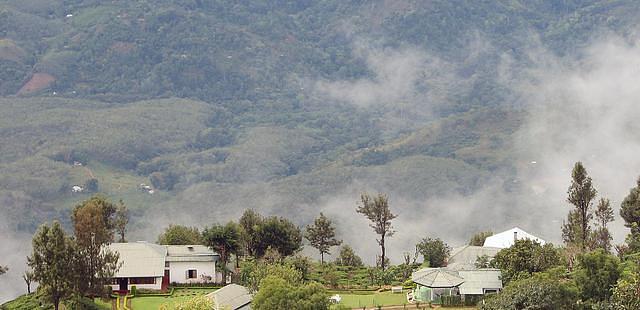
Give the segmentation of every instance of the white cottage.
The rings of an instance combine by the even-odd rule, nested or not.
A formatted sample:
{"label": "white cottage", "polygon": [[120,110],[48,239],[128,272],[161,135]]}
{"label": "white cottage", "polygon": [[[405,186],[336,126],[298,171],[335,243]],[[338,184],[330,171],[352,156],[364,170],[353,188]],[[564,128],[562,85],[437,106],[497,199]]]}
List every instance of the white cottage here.
{"label": "white cottage", "polygon": [[168,283],[163,282],[165,271],[165,259],[167,250],[165,246],[142,242],[135,243],[113,243],[108,246],[110,250],[119,254],[119,262],[122,264],[112,280],[112,289],[118,291],[129,291],[134,284],[138,288],[158,290],[165,288]]}
{"label": "white cottage", "polygon": [[216,274],[215,263],[219,256],[206,246],[200,245],[167,245],[167,254],[165,262],[165,267],[169,268],[169,283],[193,283],[212,282],[216,281]]}
{"label": "white cottage", "polygon": [[132,286],[143,289],[166,290],[170,283],[199,283],[216,281],[216,270],[215,265],[220,256],[205,246],[199,245],[159,245],[146,242],[137,242],[133,243],[113,243],[109,245],[109,249],[120,254],[119,261],[122,265],[114,277],[111,285],[114,291],[130,291]]}

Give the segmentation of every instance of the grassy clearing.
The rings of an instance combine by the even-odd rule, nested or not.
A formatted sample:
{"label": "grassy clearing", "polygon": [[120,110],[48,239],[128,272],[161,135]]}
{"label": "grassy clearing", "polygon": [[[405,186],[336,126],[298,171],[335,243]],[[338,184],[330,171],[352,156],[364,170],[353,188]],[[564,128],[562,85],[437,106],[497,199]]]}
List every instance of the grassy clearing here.
{"label": "grassy clearing", "polygon": [[167,307],[164,309],[174,309],[174,305],[200,295],[204,295],[213,291],[216,289],[197,288],[199,289],[189,288],[176,288],[171,296],[139,296],[131,299],[131,306],[132,310],[160,309],[160,307]]}
{"label": "grassy clearing", "polygon": [[367,295],[345,294],[339,294],[342,298],[340,305],[352,308],[357,308],[381,306],[401,306],[406,304],[409,306],[406,299],[406,295],[404,293],[400,293],[382,292],[384,293],[379,293]]}

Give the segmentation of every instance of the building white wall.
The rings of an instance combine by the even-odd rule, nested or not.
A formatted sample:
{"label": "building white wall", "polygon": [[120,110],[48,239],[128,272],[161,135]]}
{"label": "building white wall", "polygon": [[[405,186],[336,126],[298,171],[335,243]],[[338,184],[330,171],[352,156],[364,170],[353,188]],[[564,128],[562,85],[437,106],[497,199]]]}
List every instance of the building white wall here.
{"label": "building white wall", "polygon": [[[128,290],[131,290],[131,286],[135,285],[137,289],[142,289],[161,290],[162,288],[162,277],[156,277],[156,283],[154,284],[129,284],[128,286]],[[114,291],[120,289],[120,285],[110,285]]]}
{"label": "building white wall", "polygon": [[[170,282],[183,283],[198,283],[203,282],[202,275],[206,275],[211,277],[211,281],[216,281],[216,275],[215,262],[169,262],[170,278]],[[191,269],[197,270],[197,279],[187,279],[187,270]]]}

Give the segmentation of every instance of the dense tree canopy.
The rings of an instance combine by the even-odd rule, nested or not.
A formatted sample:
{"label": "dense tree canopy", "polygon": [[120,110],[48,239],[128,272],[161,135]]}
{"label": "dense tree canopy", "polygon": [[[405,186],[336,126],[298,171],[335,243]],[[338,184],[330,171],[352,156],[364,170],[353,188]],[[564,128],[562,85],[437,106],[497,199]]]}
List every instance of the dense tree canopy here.
{"label": "dense tree canopy", "polygon": [[423,238],[416,246],[416,248],[423,257],[425,263],[428,263],[428,267],[444,267],[451,252],[451,248],[439,238],[432,238]]}
{"label": "dense tree canopy", "polygon": [[299,309],[302,310],[318,310],[329,309],[329,302],[328,295],[322,285],[316,283],[312,283],[300,285],[295,285],[283,279],[271,275],[262,280],[259,290],[254,297],[252,303],[252,309],[261,310]]}
{"label": "dense tree canopy", "polygon": [[227,268],[226,266],[229,261],[231,255],[233,254],[237,255],[240,245],[240,229],[237,223],[229,222],[224,225],[217,224],[205,229],[202,234],[205,244],[220,255],[220,259],[223,276],[226,282]]}
{"label": "dense tree canopy", "polygon": [[574,166],[572,173],[572,181],[567,192],[568,196],[567,200],[575,208],[569,213],[567,222],[563,223],[563,236],[565,243],[570,244],[572,243],[578,245],[584,251],[589,248],[590,232],[590,222],[593,217],[592,210],[593,200],[595,199],[597,191],[593,186],[591,177],[589,177],[585,168],[581,162],[577,162]]}
{"label": "dense tree canopy", "polygon": [[351,246],[347,245],[343,245],[340,249],[338,256],[335,262],[336,264],[342,266],[359,267],[363,266],[362,260],[355,252]]}
{"label": "dense tree canopy", "polygon": [[294,254],[302,248],[302,239],[303,237],[301,229],[287,219],[282,217],[274,217],[266,218],[258,228],[257,232],[258,240],[256,244],[256,255],[259,257],[263,256],[269,247],[275,250],[281,255],[286,256]]}
{"label": "dense tree canopy", "polygon": [[119,267],[119,254],[104,248],[114,240],[114,233],[116,229],[116,216],[118,208],[104,197],[95,196],[74,207],[72,215],[75,235],[74,258],[74,273],[71,277],[75,282],[75,291],[81,296],[104,296],[104,287],[110,280]]}
{"label": "dense tree canopy", "polygon": [[159,235],[157,243],[165,245],[196,245],[203,244],[202,236],[199,231],[197,227],[189,227],[181,225],[169,225],[164,232]]}
{"label": "dense tree canopy", "polygon": [[110,202],[104,196],[94,196],[89,199],[76,206],[73,211],[71,218],[74,226],[74,235],[79,246],[89,246],[93,244],[107,244],[113,242],[114,238],[115,221],[114,220],[117,210],[117,206]]}
{"label": "dense tree canopy", "polygon": [[631,310],[640,309],[640,273],[634,272],[626,278],[622,278],[617,282],[616,286],[613,290],[612,297],[612,302],[613,306],[617,309],[624,310]]}
{"label": "dense tree canopy", "polygon": [[501,269],[503,283],[507,284],[514,280],[530,277],[534,273],[544,271],[561,263],[561,257],[557,249],[551,244],[542,245],[538,242],[527,239],[518,239],[512,247],[500,250],[495,256],[491,262],[491,266]]}
{"label": "dense tree canopy", "polygon": [[303,274],[295,265],[290,262],[285,263],[279,262],[267,262],[263,260],[248,260],[241,263],[240,280],[241,284],[247,287],[250,291],[255,292],[260,288],[260,284],[266,277],[271,276],[277,277],[284,280],[293,285],[299,285],[304,282],[304,278]]}
{"label": "dense tree canopy", "polygon": [[616,284],[620,276],[621,272],[618,259],[614,256],[607,253],[604,250],[600,249],[593,252],[584,254],[578,256],[578,267],[575,273],[574,278],[580,294],[581,300],[589,302],[608,302],[612,293],[612,289]]}
{"label": "dense tree canopy", "polygon": [[620,214],[625,222],[625,226],[630,229],[630,233],[627,239],[627,241],[632,252],[640,252],[640,177],[637,182],[637,186],[631,189],[629,194],[626,196],[621,205]]}
{"label": "dense tree canopy", "polygon": [[487,299],[485,303],[479,304],[481,310],[519,310],[523,309],[538,310],[571,309],[575,306],[577,298],[576,290],[572,286],[561,279],[554,277],[548,277],[539,275],[515,281],[506,286],[502,292]]}
{"label": "dense tree canopy", "polygon": [[242,239],[245,249],[246,254],[250,256],[255,256],[256,249],[259,238],[258,233],[259,228],[262,224],[263,219],[261,215],[256,212],[252,209],[246,209],[243,213],[239,220],[239,224],[241,227]]}
{"label": "dense tree canopy", "polygon": [[75,246],[74,242],[64,231],[58,222],[54,222],[51,226],[44,224],[37,231],[33,238],[32,245],[32,253],[28,258],[28,264],[35,274],[34,279],[40,284],[39,289],[43,292],[45,297],[53,304],[56,310],[59,310],[59,303],[73,294],[74,280],[73,275],[75,271],[74,266]]}
{"label": "dense tree canopy", "polygon": [[324,254],[330,254],[330,248],[334,246],[338,246],[343,242],[335,238],[335,228],[333,225],[331,220],[326,217],[323,213],[320,213],[320,217],[316,218],[313,224],[306,227],[305,238],[310,242],[311,246],[315,248],[320,252],[321,258],[321,263],[324,263]]}

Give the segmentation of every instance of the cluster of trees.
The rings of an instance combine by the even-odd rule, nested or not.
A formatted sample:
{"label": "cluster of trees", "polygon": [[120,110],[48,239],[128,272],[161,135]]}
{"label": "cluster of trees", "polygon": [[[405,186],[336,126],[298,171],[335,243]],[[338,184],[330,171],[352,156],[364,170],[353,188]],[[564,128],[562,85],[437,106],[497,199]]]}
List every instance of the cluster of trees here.
{"label": "cluster of trees", "polygon": [[[205,228],[200,232],[197,228],[174,225],[169,226],[158,238],[160,244],[205,244],[220,254],[220,263],[226,280],[231,259],[235,257],[235,266],[234,279],[256,293],[252,307],[256,309],[281,309],[285,304],[289,308],[302,308],[327,309],[328,301],[324,286],[338,287],[338,283],[357,283],[363,286],[402,283],[409,278],[414,268],[420,265],[415,262],[421,253],[427,266],[444,266],[451,249],[442,240],[435,238],[425,238],[417,245],[413,260],[409,253],[405,253],[405,263],[391,267],[386,252],[386,242],[395,232],[391,222],[396,216],[390,209],[387,195],[382,194],[372,195],[363,193],[355,210],[368,219],[371,227],[379,237],[376,241],[380,248],[381,254],[377,256],[377,263],[375,267],[366,267],[361,259],[349,245],[345,245],[336,235],[336,228],[332,220],[322,213],[309,225],[301,229],[285,218],[273,216],[265,217],[250,209],[245,211],[237,222],[231,221],[225,224],[215,224]],[[320,256],[320,264],[316,265],[307,258],[297,254],[303,246],[303,239],[307,240],[309,245],[316,249]],[[342,245],[334,261],[327,264],[325,260],[325,254],[331,254],[331,248]]]}
{"label": "cluster of trees", "polygon": [[574,165],[567,200],[573,207],[562,226],[564,247],[556,247],[550,244],[542,245],[532,240],[517,240],[514,246],[500,251],[492,260],[487,262],[485,258],[479,258],[477,266],[501,268],[505,288],[503,291],[481,305],[481,309],[638,309],[640,305],[640,250],[638,244],[640,217],[640,180],[621,204],[620,214],[630,231],[625,244],[615,246],[617,256],[612,253],[612,238],[607,226],[613,219],[613,211],[608,198],[599,198],[596,203],[597,192],[583,164],[579,162]]}
{"label": "cluster of trees", "polygon": [[26,261],[31,270],[23,276],[30,292],[30,283],[34,281],[39,283],[39,290],[57,310],[62,301],[68,301],[71,307],[83,302],[84,297],[106,296],[105,286],[119,268],[119,255],[108,250],[105,246],[114,241],[117,233],[121,242],[125,240],[126,226],[128,222],[128,214],[126,206],[121,202],[115,205],[102,196],[95,196],[76,206],[73,210],[71,217],[73,225],[73,235],[68,235],[58,221],[54,221],[51,225],[45,224],[41,225],[32,240],[32,252]]}

